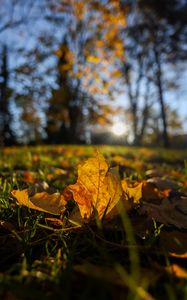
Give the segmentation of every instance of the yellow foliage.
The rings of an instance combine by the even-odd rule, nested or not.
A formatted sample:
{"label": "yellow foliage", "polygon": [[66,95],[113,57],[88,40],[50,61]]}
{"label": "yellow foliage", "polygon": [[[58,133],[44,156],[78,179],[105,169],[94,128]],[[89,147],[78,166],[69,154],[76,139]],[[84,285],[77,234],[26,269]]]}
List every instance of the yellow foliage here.
{"label": "yellow foliage", "polygon": [[77,20],[81,21],[83,19],[85,11],[86,6],[86,2],[82,1],[78,1],[76,2],[75,0],[74,5],[74,13],[77,19]]}
{"label": "yellow foliage", "polygon": [[70,70],[72,66],[71,64],[64,64],[60,66],[60,70],[62,73]]}
{"label": "yellow foliage", "polygon": [[105,37],[107,41],[112,41],[116,39],[117,35],[117,28],[113,27],[115,28],[110,29],[107,33]]}
{"label": "yellow foliage", "polygon": [[123,181],[122,179],[121,185],[122,183],[122,188],[124,192],[126,200],[132,200],[134,204],[135,203],[140,203],[140,201],[142,197],[142,190],[143,182],[138,183],[140,182],[134,184],[133,186],[129,186],[128,182],[124,179]]}
{"label": "yellow foliage", "polygon": [[116,78],[118,78],[122,77],[122,72],[119,70],[115,70],[114,72],[113,70],[112,76]]}
{"label": "yellow foliage", "polygon": [[27,189],[23,190],[14,190],[12,191],[12,195],[16,198],[19,204],[22,205],[29,207],[30,209],[34,209],[40,211],[56,215],[60,215],[61,210],[63,210],[66,204],[66,202],[64,196],[58,193],[49,194],[46,192],[42,192],[34,194],[32,197],[29,197],[29,193]]}
{"label": "yellow foliage", "polygon": [[102,40],[97,40],[96,42],[96,46],[99,47],[103,47],[104,45],[104,41]]}
{"label": "yellow foliage", "polygon": [[60,48],[56,50],[55,53],[56,56],[61,57],[62,56],[62,52],[61,48]]}
{"label": "yellow foliage", "polygon": [[90,55],[88,56],[87,57],[87,61],[94,64],[98,64],[100,62],[100,58],[95,56]]}

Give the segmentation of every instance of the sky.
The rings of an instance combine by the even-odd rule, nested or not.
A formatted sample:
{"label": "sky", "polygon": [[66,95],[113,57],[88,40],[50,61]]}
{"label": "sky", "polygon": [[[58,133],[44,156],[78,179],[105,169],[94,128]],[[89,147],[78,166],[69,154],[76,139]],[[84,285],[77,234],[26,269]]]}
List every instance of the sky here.
{"label": "sky", "polygon": [[[44,32],[47,30],[48,26],[46,22],[42,17],[38,20],[37,20],[31,24],[26,22],[23,26],[18,26],[18,28],[8,29],[0,33],[0,42],[1,44],[5,43],[9,45],[10,53],[9,62],[11,70],[13,69],[23,62],[23,58],[15,56],[16,51],[19,47],[26,46],[27,49],[31,49],[35,47],[37,42],[36,38],[40,32]],[[166,102],[175,110],[178,112],[183,122],[183,129],[187,134],[187,83],[187,69],[185,72],[185,67],[183,66],[184,71],[177,74],[178,78],[179,78],[180,88],[177,90],[169,93],[165,93]],[[125,92],[125,90],[123,95],[116,96],[115,101],[116,105],[120,105],[126,107],[128,106],[128,101]],[[62,27],[59,32],[55,32],[55,29],[53,29],[56,36],[60,40],[63,33]],[[55,63],[55,59],[53,55],[49,60],[47,64],[51,64]],[[31,14],[35,15],[37,11],[37,5],[36,7],[32,7]],[[51,85],[54,85],[55,79],[50,77],[48,79]],[[45,1],[41,0],[36,2],[41,4],[46,2]],[[13,109],[16,110],[16,106],[13,106]],[[19,111],[17,111],[17,116],[19,115]],[[14,83],[12,80],[12,84],[14,87]],[[187,68],[187,63],[185,63],[185,64]],[[18,121],[19,116],[16,120]],[[43,71],[45,72],[45,67]]]}

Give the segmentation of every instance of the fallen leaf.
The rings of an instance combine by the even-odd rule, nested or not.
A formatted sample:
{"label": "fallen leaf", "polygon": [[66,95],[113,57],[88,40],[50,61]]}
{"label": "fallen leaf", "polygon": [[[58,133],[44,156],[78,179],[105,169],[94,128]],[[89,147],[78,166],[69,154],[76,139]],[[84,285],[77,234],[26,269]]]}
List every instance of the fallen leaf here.
{"label": "fallen leaf", "polygon": [[177,201],[175,202],[176,206],[177,209],[182,212],[186,215],[187,215],[187,197],[185,196],[181,196],[179,201]]}
{"label": "fallen leaf", "polygon": [[82,218],[86,219],[90,218],[94,211],[94,208],[98,213],[100,219],[106,214],[108,214],[121,198],[122,192],[121,184],[118,173],[116,169],[109,169],[109,166],[102,154],[97,152],[96,156],[85,161],[83,164],[78,166],[78,177],[77,181],[74,185],[70,185],[69,188],[72,191],[74,199],[77,203],[79,207]]}
{"label": "fallen leaf", "polygon": [[165,189],[161,190],[159,190],[157,186],[154,183],[147,181],[143,183],[142,190],[142,198],[145,202],[146,201],[160,202],[161,199],[164,199],[169,197],[171,190],[170,188]]}
{"label": "fallen leaf", "polygon": [[35,183],[36,181],[36,174],[34,172],[26,171],[23,173],[23,177],[25,181],[31,183]]}
{"label": "fallen leaf", "polygon": [[179,254],[171,252],[168,254],[172,257],[183,259],[187,259],[187,252],[183,253],[184,254]]}
{"label": "fallen leaf", "polygon": [[180,185],[176,182],[172,180],[164,178],[156,177],[155,177],[148,179],[147,182],[155,184],[158,189],[160,190],[171,189],[175,190],[179,189]]}
{"label": "fallen leaf", "polygon": [[124,192],[125,198],[127,200],[132,200],[133,203],[140,203],[140,201],[142,198],[142,190],[143,182],[139,182],[132,185],[134,186],[129,186],[128,182],[124,179],[123,181],[122,179],[121,185],[122,183],[122,188]]}
{"label": "fallen leaf", "polygon": [[72,211],[69,216],[68,221],[73,224],[76,225],[82,226],[84,222],[84,221],[80,213],[80,210],[78,206],[75,206],[73,210]]}
{"label": "fallen leaf", "polygon": [[36,155],[38,154],[32,156],[32,161],[33,163],[37,163],[40,162],[40,155]]}
{"label": "fallen leaf", "polygon": [[160,200],[159,193],[159,191],[155,184],[146,181],[146,182],[143,183],[142,192],[142,197],[144,201],[159,200]]}
{"label": "fallen leaf", "polygon": [[184,199],[177,199],[177,201],[171,203],[169,200],[162,201],[161,204],[156,204],[145,202],[143,202],[141,207],[139,210],[140,214],[144,214],[146,213],[149,218],[152,218],[159,222],[164,224],[168,226],[172,225],[175,226],[180,229],[183,228],[183,229],[187,229],[187,219],[186,214],[187,200],[186,198]]}
{"label": "fallen leaf", "polygon": [[71,167],[70,162],[69,160],[64,160],[60,162],[60,166],[64,169],[66,170],[67,169]]}
{"label": "fallen leaf", "polygon": [[14,190],[10,193],[17,199],[18,203],[18,204],[26,206],[30,208],[30,209],[34,209],[40,211],[56,215],[60,214],[62,210],[64,210],[66,203],[64,196],[58,193],[49,194],[46,192],[42,192],[34,194],[32,197],[29,197],[29,192],[26,188],[25,190]]}
{"label": "fallen leaf", "polygon": [[50,171],[47,175],[47,179],[50,180],[54,180],[58,178],[60,178],[65,175],[67,175],[67,170],[66,170],[59,168],[50,168]]}
{"label": "fallen leaf", "polygon": [[176,264],[172,264],[166,267],[166,271],[171,274],[178,278],[185,279],[187,279],[187,273],[186,269],[185,269],[180,266]]}

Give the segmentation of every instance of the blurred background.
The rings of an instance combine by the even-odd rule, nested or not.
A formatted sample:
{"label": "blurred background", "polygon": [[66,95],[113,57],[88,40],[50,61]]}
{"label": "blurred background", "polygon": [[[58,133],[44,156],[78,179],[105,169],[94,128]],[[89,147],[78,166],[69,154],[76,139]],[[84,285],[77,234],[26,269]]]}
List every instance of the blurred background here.
{"label": "blurred background", "polygon": [[187,147],[187,141],[187,0],[181,0],[35,0],[0,0],[0,146],[24,144],[97,144],[150,145],[169,147]]}

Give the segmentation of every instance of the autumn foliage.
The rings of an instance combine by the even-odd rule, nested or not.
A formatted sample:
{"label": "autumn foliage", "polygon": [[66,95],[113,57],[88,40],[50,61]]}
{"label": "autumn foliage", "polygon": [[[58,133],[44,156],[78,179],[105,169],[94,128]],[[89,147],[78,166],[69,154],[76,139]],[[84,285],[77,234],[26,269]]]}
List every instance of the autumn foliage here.
{"label": "autumn foliage", "polygon": [[[166,225],[173,225],[179,228],[183,228],[187,229],[187,223],[185,215],[183,213],[186,209],[187,203],[184,195],[178,194],[179,200],[171,199],[170,195],[176,186],[173,181],[155,177],[146,181],[139,181],[131,182],[127,179],[120,180],[118,168],[110,168],[108,163],[100,152],[97,152],[95,156],[88,159],[78,166],[78,178],[75,184],[67,186],[65,194],[56,193],[50,194],[44,191],[36,193],[29,198],[29,190],[13,190],[12,194],[17,200],[20,205],[24,205],[30,208],[59,216],[64,211],[68,201],[71,199],[69,193],[66,200],[67,190],[72,194],[72,198],[78,205],[82,221],[90,220],[96,213],[100,220],[104,219],[109,214],[110,218],[117,214],[118,203],[121,201],[127,211],[136,207],[137,211],[141,214],[145,214]],[[157,200],[157,204],[153,203]]]}

